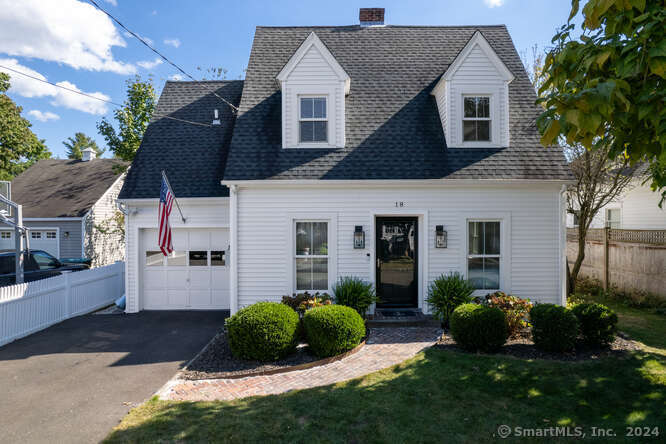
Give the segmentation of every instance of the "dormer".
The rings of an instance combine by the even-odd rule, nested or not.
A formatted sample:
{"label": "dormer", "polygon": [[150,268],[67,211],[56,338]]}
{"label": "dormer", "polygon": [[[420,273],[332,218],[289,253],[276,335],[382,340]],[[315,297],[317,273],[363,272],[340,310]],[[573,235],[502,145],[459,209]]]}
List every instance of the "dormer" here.
{"label": "dormer", "polygon": [[345,143],[345,97],[350,91],[350,78],[321,40],[312,32],[293,55],[277,76],[282,95],[282,148],[343,148]]}
{"label": "dormer", "polygon": [[435,97],[448,147],[509,147],[509,102],[508,85],[515,78],[479,31],[476,32],[448,68],[431,92]]}

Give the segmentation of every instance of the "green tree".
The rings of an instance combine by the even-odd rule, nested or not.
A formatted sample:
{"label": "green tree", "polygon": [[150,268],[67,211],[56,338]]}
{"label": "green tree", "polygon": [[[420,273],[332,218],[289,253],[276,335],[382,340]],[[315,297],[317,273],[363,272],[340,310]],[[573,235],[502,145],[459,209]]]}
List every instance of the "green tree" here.
{"label": "green tree", "polygon": [[572,20],[579,12],[579,0],[572,0],[571,12],[567,24],[561,27],[553,39],[554,47],[546,56],[544,68],[548,76],[539,90],[545,95],[539,100],[546,109],[538,120],[544,146],[563,140],[570,145],[579,144],[590,150],[608,149],[609,159],[624,155],[632,166],[641,161],[649,163],[652,189],[662,192],[661,206],[666,199],[666,66],[666,10],[664,0],[588,0],[582,10],[583,22],[579,30]]}
{"label": "green tree", "polygon": [[155,108],[156,98],[154,87],[151,78],[144,81],[138,75],[134,79],[130,79],[126,82],[127,88],[127,96],[123,108],[114,110],[114,116],[118,127],[117,131],[104,117],[97,125],[98,131],[105,139],[109,148],[117,158],[127,161],[132,161],[138,148]]}
{"label": "green tree", "polygon": [[8,97],[6,93],[10,86],[10,75],[0,72],[0,180],[10,180],[22,172],[39,159],[48,158],[52,155],[44,144],[44,140],[38,139],[31,129],[31,124],[28,120],[21,116],[22,108],[18,106]]}
{"label": "green tree", "polygon": [[95,141],[81,132],[76,132],[74,137],[70,137],[62,143],[66,148],[66,154],[69,159],[82,159],[82,151],[87,148],[92,148],[96,153],[97,157],[100,157],[106,150],[99,148]]}

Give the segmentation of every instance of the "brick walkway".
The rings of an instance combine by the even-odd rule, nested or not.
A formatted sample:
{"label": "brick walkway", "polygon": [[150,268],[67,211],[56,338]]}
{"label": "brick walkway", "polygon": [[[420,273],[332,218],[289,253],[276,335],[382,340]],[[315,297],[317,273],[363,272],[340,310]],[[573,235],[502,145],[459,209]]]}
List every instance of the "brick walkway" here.
{"label": "brick walkway", "polygon": [[431,327],[398,327],[396,328],[376,328],[372,329],[366,345],[356,353],[339,361],[309,369],[265,376],[252,376],[240,379],[221,379],[193,381],[178,379],[178,374],[157,393],[161,399],[172,400],[202,401],[215,400],[231,400],[251,396],[277,394],[289,391],[327,385],[359,377],[397,364],[415,355],[422,350],[432,345],[441,334],[441,330]]}

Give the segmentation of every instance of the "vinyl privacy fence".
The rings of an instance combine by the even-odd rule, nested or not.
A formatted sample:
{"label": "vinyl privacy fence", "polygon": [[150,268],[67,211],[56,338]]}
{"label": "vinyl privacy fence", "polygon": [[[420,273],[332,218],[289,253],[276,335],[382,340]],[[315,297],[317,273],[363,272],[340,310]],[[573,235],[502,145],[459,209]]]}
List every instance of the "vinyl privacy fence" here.
{"label": "vinyl privacy fence", "polygon": [[110,304],[124,293],[124,262],[117,262],[111,265],[73,273],[67,273],[51,278],[12,286],[0,287],[0,346],[43,329],[72,317],[85,314]]}

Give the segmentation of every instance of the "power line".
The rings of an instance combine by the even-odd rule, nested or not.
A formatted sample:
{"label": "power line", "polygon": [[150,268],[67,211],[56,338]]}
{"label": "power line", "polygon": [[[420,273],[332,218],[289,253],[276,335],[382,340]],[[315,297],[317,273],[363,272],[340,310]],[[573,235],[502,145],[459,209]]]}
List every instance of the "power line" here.
{"label": "power line", "polygon": [[[0,67],[7,70],[24,76],[68,91],[74,93],[110,104],[121,109],[124,106],[110,100],[105,99],[70,88],[60,85],[51,82],[23,72],[14,69],[0,64]],[[209,127],[213,125],[191,121],[170,116],[157,113],[153,113],[153,116],[164,118],[190,124]]]}
{"label": "power line", "polygon": [[[90,3],[110,18],[126,31],[136,38],[147,47],[156,54],[183,74],[193,81],[198,81],[174,62],[173,62],[160,52],[148,43],[141,37],[128,28],[111,14],[101,7],[99,5],[95,0],[88,0]],[[231,107],[234,112],[238,112],[238,108],[233,104],[216,93],[213,89],[206,88],[218,98],[226,104]]]}

